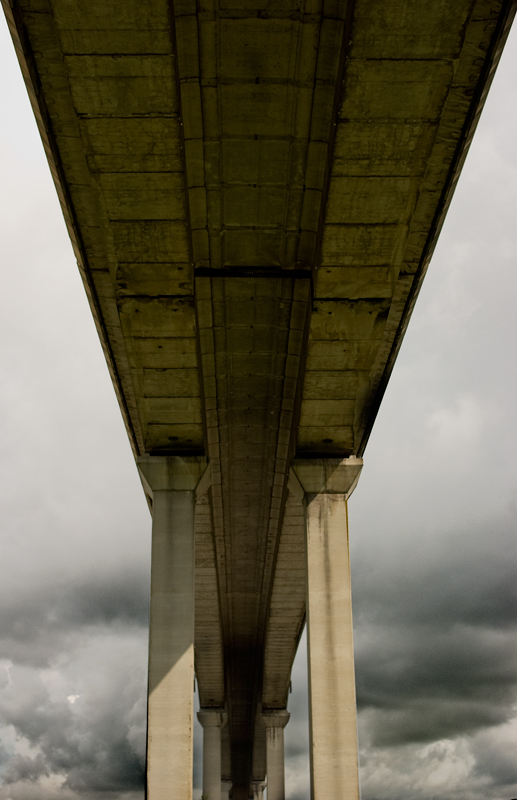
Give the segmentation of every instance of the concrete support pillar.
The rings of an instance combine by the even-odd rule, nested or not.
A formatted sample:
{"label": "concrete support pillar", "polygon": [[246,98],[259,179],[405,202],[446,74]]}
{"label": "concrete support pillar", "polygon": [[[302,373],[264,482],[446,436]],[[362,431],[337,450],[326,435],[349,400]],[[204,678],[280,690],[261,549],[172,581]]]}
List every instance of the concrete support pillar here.
{"label": "concrete support pillar", "polygon": [[253,794],[253,800],[263,800],[263,793],[267,785],[265,781],[252,781],[251,786]]}
{"label": "concrete support pillar", "polygon": [[194,637],[194,535],[195,489],[206,468],[206,458],[157,457],[145,456],[136,460],[146,492],[152,501],[152,544],[148,720],[147,763],[147,800],[192,800]]}
{"label": "concrete support pillar", "polygon": [[230,791],[232,787],[232,782],[229,780],[221,780],[221,800],[230,800]]}
{"label": "concrete support pillar", "polygon": [[225,721],[225,716],[221,709],[201,709],[197,716],[199,721],[203,728],[203,800],[221,800],[222,794],[221,769],[221,728]]}
{"label": "concrete support pillar", "polygon": [[267,771],[267,784],[268,800],[285,800],[285,775],[284,752],[284,728],[290,718],[290,714],[284,710],[264,712],[262,716],[263,721],[266,727],[266,749]]}
{"label": "concrete support pillar", "polygon": [[293,470],[305,493],[307,550],[307,609],[311,774],[311,800],[359,800],[358,756],[349,549],[348,540],[347,499],[357,484],[363,461],[352,457],[347,459],[319,459],[295,460]]}

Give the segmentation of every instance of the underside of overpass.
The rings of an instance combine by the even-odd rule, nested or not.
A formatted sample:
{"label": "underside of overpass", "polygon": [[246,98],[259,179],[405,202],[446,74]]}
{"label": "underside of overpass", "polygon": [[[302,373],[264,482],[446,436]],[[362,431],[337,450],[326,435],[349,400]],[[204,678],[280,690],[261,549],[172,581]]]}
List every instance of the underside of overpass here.
{"label": "underside of overpass", "polygon": [[232,781],[235,800],[248,797],[250,784],[266,777],[266,738],[260,715],[287,707],[291,668],[306,616],[306,557],[304,507],[289,475],[293,459],[361,459],[516,9],[511,0],[87,0],[2,0],[135,457],[207,457],[211,476],[195,507],[195,667],[202,708],[225,709],[229,721],[222,731],[222,777]]}

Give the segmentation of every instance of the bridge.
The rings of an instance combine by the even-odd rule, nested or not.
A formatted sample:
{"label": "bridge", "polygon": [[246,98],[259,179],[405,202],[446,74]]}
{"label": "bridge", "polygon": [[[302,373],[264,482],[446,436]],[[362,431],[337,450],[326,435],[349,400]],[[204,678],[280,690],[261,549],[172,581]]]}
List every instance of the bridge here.
{"label": "bridge", "polygon": [[267,780],[267,800],[284,799],[283,731],[286,724],[291,668],[305,622],[308,628],[312,800],[358,800],[359,792],[347,511],[347,500],[359,480],[363,454],[517,7],[513,0],[95,0],[2,0],[92,311],[153,518],[147,766],[148,800],[190,800],[192,793],[193,680],[197,677],[204,733],[203,794],[209,800],[261,798]]}

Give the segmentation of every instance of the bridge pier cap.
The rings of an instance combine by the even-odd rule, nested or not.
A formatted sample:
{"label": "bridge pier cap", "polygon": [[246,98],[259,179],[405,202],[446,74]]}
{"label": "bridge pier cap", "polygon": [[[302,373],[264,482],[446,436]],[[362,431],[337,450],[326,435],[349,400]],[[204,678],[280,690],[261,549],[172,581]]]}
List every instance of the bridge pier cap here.
{"label": "bridge pier cap", "polygon": [[307,497],[308,503],[315,496],[319,494],[339,494],[349,498],[357,485],[363,465],[363,459],[353,456],[344,459],[330,458],[294,459],[292,463],[292,470],[303,492]]}
{"label": "bridge pier cap", "polygon": [[155,456],[145,455],[136,458],[136,462],[145,492],[152,500],[156,491],[192,491],[199,490],[201,480],[207,470],[208,461],[206,457],[194,456]]}

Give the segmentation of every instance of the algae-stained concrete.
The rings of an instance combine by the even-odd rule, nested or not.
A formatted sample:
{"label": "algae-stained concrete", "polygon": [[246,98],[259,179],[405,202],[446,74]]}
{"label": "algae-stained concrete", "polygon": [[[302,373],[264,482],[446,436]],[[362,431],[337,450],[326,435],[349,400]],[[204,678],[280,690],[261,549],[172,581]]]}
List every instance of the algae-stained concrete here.
{"label": "algae-stained concrete", "polygon": [[288,477],[291,459],[362,455],[516,8],[510,0],[454,0],[431,3],[420,0],[197,0],[2,0],[135,456],[209,456],[211,484],[196,502],[196,669],[202,707],[229,710],[221,736],[223,779],[232,781],[234,799],[247,798],[250,783],[264,781],[266,744],[260,712],[286,708],[291,665],[305,617],[305,555],[303,505]]}

